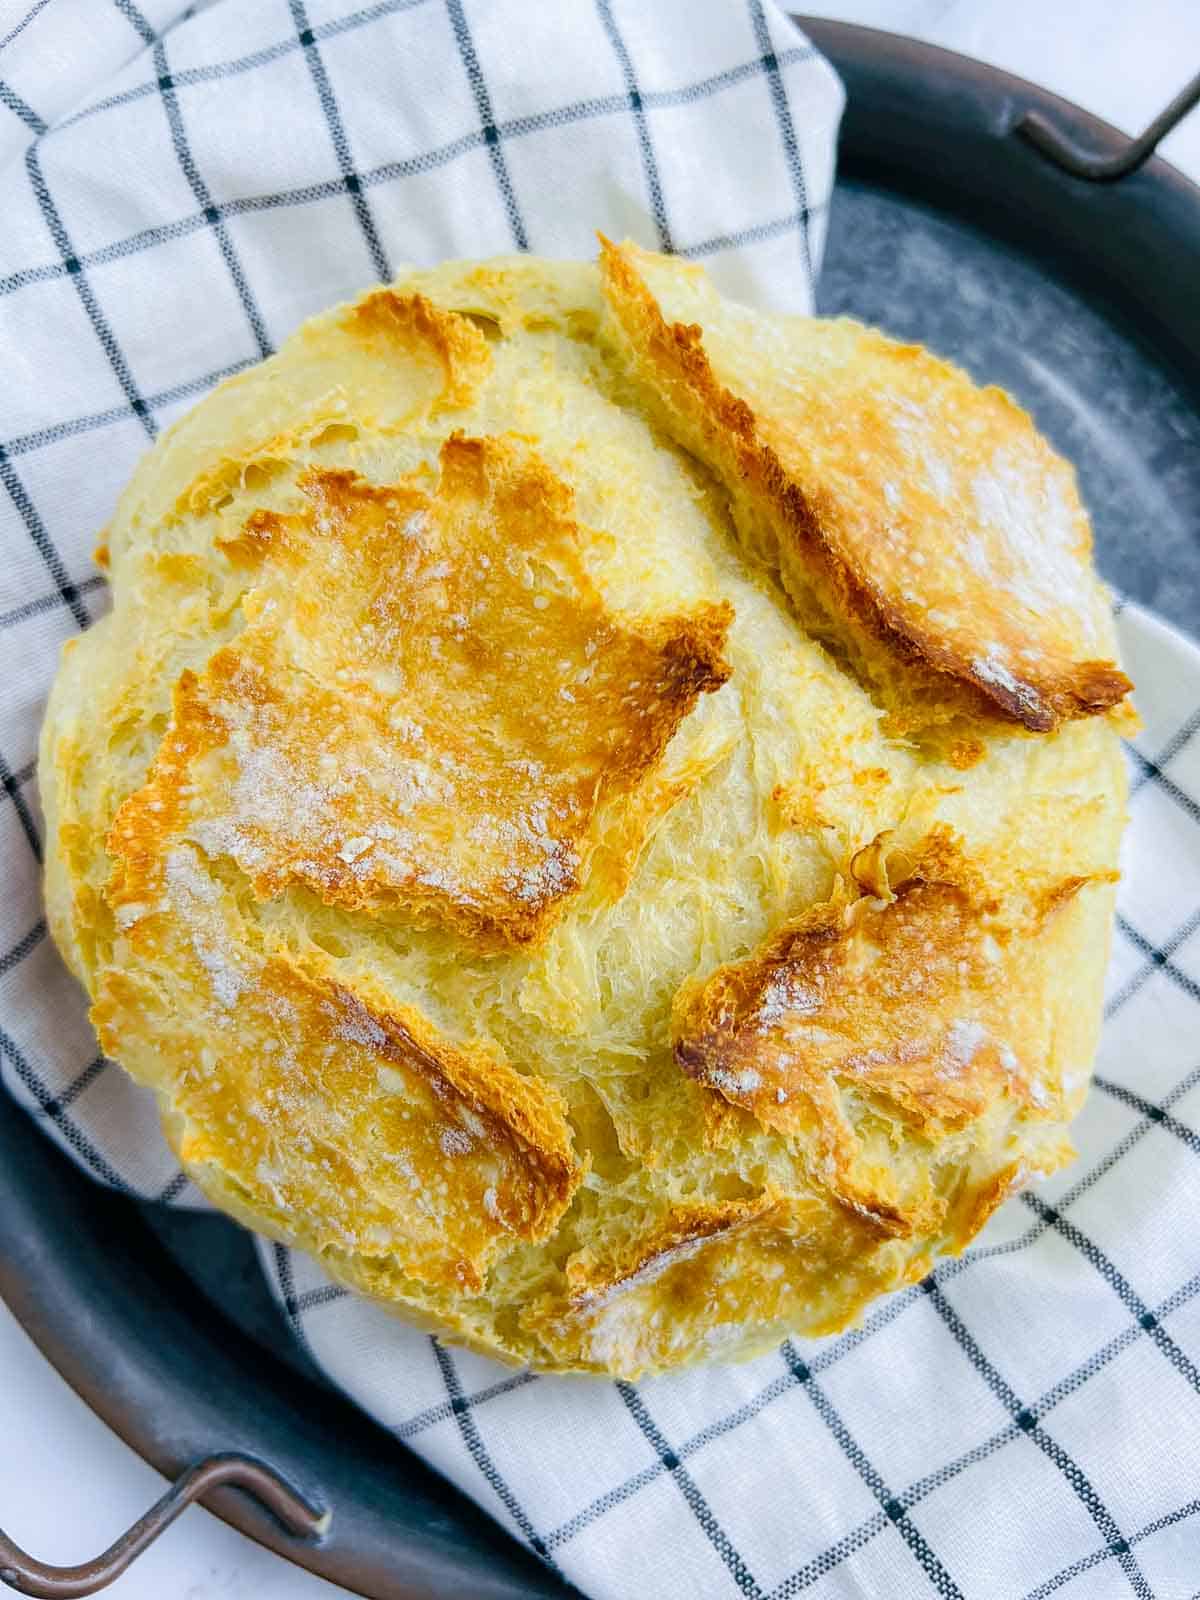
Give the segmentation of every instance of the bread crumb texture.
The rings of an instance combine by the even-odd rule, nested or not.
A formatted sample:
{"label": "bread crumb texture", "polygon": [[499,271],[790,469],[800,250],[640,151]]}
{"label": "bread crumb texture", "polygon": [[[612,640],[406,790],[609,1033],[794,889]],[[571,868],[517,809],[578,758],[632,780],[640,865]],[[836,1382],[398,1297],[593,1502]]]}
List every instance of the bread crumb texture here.
{"label": "bread crumb texture", "polygon": [[757,1354],[786,1334],[827,1334],[966,1243],[1012,1190],[1070,1158],[1066,1125],[1083,1101],[1098,1029],[1125,791],[1117,731],[1133,718],[1074,477],[1013,402],[927,353],[848,322],[766,317],[722,300],[696,267],[605,242],[598,265],[517,258],[420,270],[305,324],[271,360],[219,386],[147,454],[104,533],[114,608],[64,656],[44,725],[40,772],[48,823],[46,894],[55,939],[90,994],[102,1047],[158,1096],[167,1138],[200,1188],[249,1226],[315,1254],[331,1276],[450,1339],[518,1364],[625,1376]]}

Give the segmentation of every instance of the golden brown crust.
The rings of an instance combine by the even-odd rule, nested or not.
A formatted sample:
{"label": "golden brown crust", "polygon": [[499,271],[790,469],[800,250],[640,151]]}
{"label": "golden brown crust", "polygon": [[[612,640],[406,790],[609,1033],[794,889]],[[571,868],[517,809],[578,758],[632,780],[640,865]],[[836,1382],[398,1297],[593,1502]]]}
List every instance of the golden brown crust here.
{"label": "golden brown crust", "polygon": [[233,643],[216,652],[201,675],[184,674],[177,689],[173,721],[145,792],[129,801],[117,820],[126,857],[137,858],[136,830],[153,806],[181,810],[179,828],[214,857],[231,856],[265,900],[301,883],[327,903],[386,917],[442,922],[471,938],[519,944],[539,939],[580,884],[596,806],[635,791],[700,693],[718,688],[729,672],[719,653],[731,613],[718,605],[634,631],[608,612],[587,574],[569,492],[530,452],[512,442],[451,437],[443,447],[437,485],[422,476],[382,489],[344,472],[311,472],[300,482],[312,508],[300,518],[259,511],[219,547],[255,579],[242,604],[248,623]]}
{"label": "golden brown crust", "polygon": [[[964,1129],[1004,1103],[1009,1115],[1044,1116],[1058,1100],[1058,1089],[1047,1080],[1051,1045],[1039,997],[1044,978],[1035,947],[1039,929],[997,917],[995,902],[975,900],[961,884],[975,877],[939,840],[920,865],[923,874],[935,873],[940,856],[959,883],[914,874],[897,886],[882,875],[887,898],[849,899],[844,890],[793,920],[746,960],[720,967],[703,982],[681,990],[674,1011],[675,1058],[685,1072],[771,1129],[807,1143],[814,1178],[903,1236],[932,1224],[924,1199],[914,1209],[897,1194],[889,1173],[871,1170],[859,1126],[865,1118],[883,1118],[932,1143]],[[1043,922],[1089,882],[1077,877],[1064,882],[1042,905]]]}
{"label": "golden brown crust", "polygon": [[895,1287],[924,1275],[930,1263],[906,1241],[885,1237],[876,1219],[810,1191],[783,1198],[767,1193],[748,1200],[683,1206],[649,1227],[646,1254],[630,1251],[624,1273],[618,1261],[597,1273],[594,1285],[566,1302],[548,1298],[524,1311],[521,1322],[564,1367],[633,1375],[677,1366],[681,1361],[763,1353],[800,1322],[814,1335],[844,1326],[846,1299],[862,1302],[884,1286]]}
{"label": "golden brown crust", "polygon": [[[1103,601],[1090,572],[1090,532],[1070,468],[1049,449],[1024,412],[997,388],[977,390],[962,373],[916,346],[903,346],[856,324],[809,322],[774,367],[754,348],[715,365],[708,334],[694,323],[669,322],[637,267],[645,254],[601,240],[605,292],[644,380],[657,390],[663,408],[739,497],[772,524],[781,578],[791,593],[817,605],[855,648],[855,666],[909,674],[913,707],[888,704],[900,732],[927,719],[920,701],[931,691],[960,712],[990,711],[1039,732],[1111,709],[1128,693],[1130,682],[1111,660],[1097,659]],[[884,661],[873,660],[867,641],[886,647]]]}
{"label": "golden brown crust", "polygon": [[485,336],[468,317],[437,308],[422,294],[401,294],[391,287],[382,287],[352,304],[341,324],[355,337],[374,348],[396,346],[406,350],[415,347],[432,352],[440,362],[444,376],[443,390],[435,409],[465,405],[491,366],[491,356]]}
{"label": "golden brown crust", "polygon": [[753,1223],[763,1223],[777,1208],[777,1199],[768,1193],[749,1200],[694,1204],[675,1209],[614,1256],[600,1258],[588,1247],[572,1254],[564,1269],[571,1311],[589,1314],[612,1298],[648,1284],[675,1265]]}
{"label": "golden brown crust", "polygon": [[774,1128],[795,1133],[810,1127],[815,1113],[828,1137],[823,1153],[838,1154],[849,1139],[840,1108],[840,1089],[851,1084],[888,1102],[910,1125],[930,1133],[954,1129],[980,1114],[994,1094],[1008,1092],[1028,1100],[1027,1071],[1003,1035],[996,1039],[979,1014],[993,1015],[1003,949],[959,888],[917,880],[889,904],[834,899],[805,913],[746,962],[719,969],[699,989],[689,993],[676,1015],[676,1058],[686,1071]]}
{"label": "golden brown crust", "polygon": [[100,972],[92,1016],[104,1046],[159,1091],[181,1159],[203,1188],[234,1191],[284,1236],[318,1250],[329,1247],[395,1258],[405,1275],[477,1291],[489,1263],[519,1240],[537,1240],[552,1231],[582,1176],[559,1098],[547,1084],[522,1075],[484,1045],[460,1046],[443,1036],[413,1007],[396,1005],[366,979],[343,980],[315,946],[302,958],[258,950],[227,888],[208,872],[202,854],[179,839],[176,813],[127,808],[110,841],[117,868],[108,895],[124,940],[120,960]]}
{"label": "golden brown crust", "polygon": [[133,487],[138,491],[113,520],[117,556],[137,527],[160,528],[212,513],[237,514],[238,508],[291,477],[298,455],[324,453],[361,438],[388,437],[469,404],[483,388],[494,364],[487,340],[469,320],[422,297],[385,288],[306,323],[289,343],[288,353],[225,383],[220,427],[194,429],[194,415],[176,424],[170,446],[173,470],[161,471],[165,453],[156,451]]}

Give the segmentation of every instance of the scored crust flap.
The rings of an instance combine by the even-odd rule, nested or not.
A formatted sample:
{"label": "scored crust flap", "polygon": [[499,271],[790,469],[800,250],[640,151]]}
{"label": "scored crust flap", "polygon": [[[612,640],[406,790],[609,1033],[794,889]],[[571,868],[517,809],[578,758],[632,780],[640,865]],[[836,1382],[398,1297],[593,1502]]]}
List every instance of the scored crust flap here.
{"label": "scored crust flap", "polygon": [[806,627],[846,657],[903,733],[962,714],[999,717],[1038,732],[1113,708],[1131,687],[1115,664],[1108,602],[1090,567],[1091,533],[1071,468],[1049,448],[1027,415],[998,388],[979,389],[961,372],[918,346],[903,345],[846,319],[762,318],[719,297],[697,267],[602,240],[601,273],[618,340],[637,381],[670,432],[717,474],[732,495],[741,536],[775,569]]}
{"label": "scored crust flap", "polygon": [[[850,898],[844,887],[773,934],[751,957],[718,968],[677,995],[673,1015],[674,1057],[683,1071],[764,1126],[799,1142],[814,1179],[900,1236],[939,1228],[946,1207],[930,1179],[933,1162],[992,1145],[1016,1119],[1060,1118],[1077,1085],[1063,1081],[1060,1052],[1071,1042],[1071,1027],[1058,1016],[1052,988],[1055,945],[1079,936],[1066,924],[1091,918],[1095,908],[1075,905],[1089,879],[1067,879],[1029,926],[1007,926],[991,904],[973,898],[969,869],[958,883],[912,878],[887,888],[888,898]],[[903,1160],[894,1148],[900,1137],[908,1147]],[[1090,1060],[1089,1043],[1080,1043],[1080,1060]]]}
{"label": "scored crust flap", "polygon": [[617,1296],[655,1281],[673,1266],[700,1252],[708,1245],[769,1217],[776,1209],[775,1197],[764,1194],[753,1199],[681,1206],[671,1211],[654,1229],[634,1240],[617,1259],[603,1259],[587,1248],[575,1252],[565,1265],[566,1293],[573,1312],[587,1315]]}
{"label": "scored crust flap", "polygon": [[567,1267],[567,1300],[554,1296],[530,1305],[521,1320],[558,1362],[570,1367],[617,1372],[629,1378],[703,1356],[718,1360],[733,1349],[742,1357],[771,1347],[802,1318],[808,1333],[831,1331],[845,1323],[845,1302],[921,1276],[928,1268],[928,1258],[904,1241],[884,1237],[875,1221],[816,1192],[783,1196],[769,1191],[743,1200],[678,1204],[615,1254],[599,1257],[580,1251]]}
{"label": "scored crust flap", "polygon": [[139,874],[136,892],[118,882],[112,897],[125,945],[98,975],[93,1018],[105,1049],[158,1091],[179,1158],[202,1187],[277,1235],[310,1248],[393,1259],[403,1273],[422,1282],[476,1292],[490,1263],[519,1240],[538,1240],[551,1233],[582,1176],[559,1094],[539,1079],[522,1075],[490,1046],[458,1044],[444,1036],[413,1006],[396,1004],[371,980],[346,977],[315,947],[303,956],[259,947],[230,893],[194,847],[176,843]]}
{"label": "scored crust flap", "polygon": [[136,530],[142,530],[152,548],[162,542],[162,532],[180,519],[214,512],[303,457],[328,434],[385,436],[414,428],[443,411],[466,406],[485,384],[493,365],[488,340],[468,318],[432,304],[427,297],[386,286],[305,322],[276,355],[221,384],[197,409],[183,417],[144,460],[122,498],[105,543],[105,559],[119,560]]}
{"label": "scored crust flap", "polygon": [[171,809],[174,827],[213,858],[232,858],[264,900],[300,884],[329,904],[415,925],[441,924],[486,945],[521,945],[538,940],[581,884],[598,804],[632,796],[699,695],[722,685],[728,673],[720,651],[732,611],[718,604],[635,628],[609,612],[587,574],[568,489],[517,441],[454,437],[442,446],[439,470],[379,488],[347,472],[312,471],[300,480],[309,508],[299,517],[258,512],[220,548],[248,576],[244,630],[177,686],[173,719],[144,790],[127,802],[122,826],[136,854],[138,829],[157,829],[155,806]]}

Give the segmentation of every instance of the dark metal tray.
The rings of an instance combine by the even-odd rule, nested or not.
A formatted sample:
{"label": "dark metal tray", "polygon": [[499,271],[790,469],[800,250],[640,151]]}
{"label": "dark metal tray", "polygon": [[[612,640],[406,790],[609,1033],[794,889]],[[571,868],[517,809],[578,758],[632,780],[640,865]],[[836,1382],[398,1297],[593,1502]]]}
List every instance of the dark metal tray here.
{"label": "dark metal tray", "polygon": [[[810,19],[804,25],[842,74],[849,93],[820,309],[854,314],[957,359],[980,378],[1003,383],[1028,405],[1053,441],[1077,463],[1096,526],[1100,565],[1115,585],[1195,632],[1200,623],[1200,190],[1158,158],[1112,184],[1069,176],[1013,130],[1030,109],[1102,155],[1126,149],[1124,136],[1033,86],[949,53],[874,31]],[[50,1361],[117,1433],[171,1478],[205,1455],[233,1449],[268,1463],[333,1520],[322,1542],[300,1543],[251,1498],[228,1486],[204,1497],[213,1511],[258,1540],[330,1579],[379,1600],[458,1596],[487,1600],[565,1596],[569,1590],[471,1504],[318,1378],[289,1338],[265,1288],[248,1238],[222,1218],[142,1208],[96,1187],[33,1130],[25,1114],[0,1094],[0,1292]]]}

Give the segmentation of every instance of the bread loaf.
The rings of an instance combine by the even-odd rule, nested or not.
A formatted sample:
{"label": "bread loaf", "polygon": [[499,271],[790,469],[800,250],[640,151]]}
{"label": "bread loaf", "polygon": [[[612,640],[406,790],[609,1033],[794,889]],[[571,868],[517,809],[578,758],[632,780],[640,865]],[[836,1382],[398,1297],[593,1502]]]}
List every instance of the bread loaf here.
{"label": "bread loaf", "polygon": [[516,1363],[625,1376],[756,1353],[786,1334],[825,1334],[967,1242],[1011,1191],[1066,1160],[1096,1041],[1125,795],[1118,731],[1132,716],[1074,476],[1015,403],[927,353],[846,321],[769,317],[723,301],[693,265],[605,243],[598,265],[517,258],[415,271],[307,323],[270,360],[222,384],[162,438],[139,466],[104,536],[113,610],[67,648],[46,717],[41,760],[50,926],[89,995],[102,1047],[159,1097],[166,1136],[198,1186],[246,1225],[314,1253],[334,1278],[453,1340]]}

